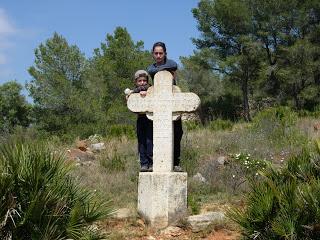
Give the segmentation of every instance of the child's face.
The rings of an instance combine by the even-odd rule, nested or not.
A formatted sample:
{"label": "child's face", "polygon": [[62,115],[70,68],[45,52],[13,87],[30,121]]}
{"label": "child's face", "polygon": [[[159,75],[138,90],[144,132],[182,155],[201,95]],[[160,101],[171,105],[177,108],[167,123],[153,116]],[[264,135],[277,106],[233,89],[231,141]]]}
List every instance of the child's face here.
{"label": "child's face", "polygon": [[144,77],[138,77],[140,78],[136,79],[136,85],[138,86],[142,86],[147,85],[148,82],[146,78]]}

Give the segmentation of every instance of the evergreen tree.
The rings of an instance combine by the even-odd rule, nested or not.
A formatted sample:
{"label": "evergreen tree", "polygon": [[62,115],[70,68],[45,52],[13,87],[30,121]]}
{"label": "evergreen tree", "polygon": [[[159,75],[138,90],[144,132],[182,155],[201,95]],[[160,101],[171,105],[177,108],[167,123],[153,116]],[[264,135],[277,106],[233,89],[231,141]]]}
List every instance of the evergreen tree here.
{"label": "evergreen tree", "polygon": [[0,127],[0,132],[10,133],[16,126],[21,126],[26,127],[30,124],[31,120],[31,105],[27,103],[25,97],[21,94],[22,86],[18,83],[14,81],[10,81],[1,85],[0,86]]}
{"label": "evergreen tree", "polygon": [[132,123],[134,115],[127,110],[125,99],[123,92],[125,88],[132,88],[134,84],[133,79],[134,72],[140,69],[145,69],[152,61],[151,54],[147,51],[143,50],[144,45],[142,41],[134,42],[126,29],[127,28],[117,27],[114,32],[114,34],[107,34],[105,43],[101,43],[101,48],[95,49],[93,57],[91,61],[91,66],[98,76],[96,80],[103,90],[103,107],[107,113],[107,121],[110,123],[125,124]]}
{"label": "evergreen tree", "polygon": [[193,9],[194,16],[198,22],[198,28],[202,34],[199,38],[193,40],[200,52],[212,52],[208,54],[202,54],[202,63],[204,67],[209,67],[214,71],[218,71],[224,80],[232,81],[237,83],[242,93],[242,107],[245,120],[250,120],[250,102],[257,102],[266,98],[273,98],[277,104],[289,104],[298,109],[308,108],[314,110],[319,103],[319,81],[320,77],[319,68],[319,28],[320,5],[318,1],[310,0],[301,1],[295,0],[278,1],[274,0],[267,1],[257,0],[239,0],[235,1],[227,0],[201,0],[197,8]]}
{"label": "evergreen tree", "polygon": [[83,116],[79,118],[79,114],[82,110],[84,105],[80,104],[82,93],[85,92],[83,74],[86,67],[86,59],[77,46],[70,46],[65,38],[55,33],[53,37],[47,40],[45,44],[41,44],[35,51],[35,59],[34,66],[30,67],[28,71],[33,78],[27,87],[34,101],[36,117],[40,126],[49,131],[65,131],[69,125],[75,124],[84,121]]}

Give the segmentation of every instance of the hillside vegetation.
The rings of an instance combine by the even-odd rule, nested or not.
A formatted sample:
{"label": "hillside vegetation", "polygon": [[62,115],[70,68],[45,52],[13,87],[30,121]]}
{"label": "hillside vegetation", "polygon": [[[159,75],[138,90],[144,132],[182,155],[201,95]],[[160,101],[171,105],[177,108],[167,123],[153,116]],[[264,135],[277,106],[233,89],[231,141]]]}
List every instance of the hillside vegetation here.
{"label": "hillside vegetation", "polygon": [[[199,95],[201,102],[197,121],[184,122],[184,133],[182,141],[182,166],[188,173],[188,201],[190,214],[217,208],[227,212],[231,208],[229,217],[238,223],[237,229],[250,239],[317,239],[319,219],[318,168],[318,153],[314,143],[319,138],[320,122],[320,2],[316,0],[272,0],[268,1],[252,0],[200,0],[196,8],[191,9],[200,33],[198,37],[192,39],[196,49],[191,56],[181,56],[176,81],[183,91],[190,91]],[[21,239],[26,236],[36,239],[45,239],[49,235],[77,239],[98,239],[100,232],[91,231],[95,220],[104,221],[111,209],[127,207],[135,210],[137,198],[137,183],[139,166],[136,145],[135,120],[136,116],[127,109],[123,89],[133,87],[133,74],[138,69],[145,69],[153,61],[151,53],[141,40],[134,41],[125,27],[117,26],[113,33],[107,33],[105,38],[87,59],[78,46],[69,44],[65,37],[56,32],[34,50],[34,63],[27,69],[32,79],[25,86],[33,102],[29,103],[22,94],[23,86],[17,82],[9,80],[0,86],[0,131],[1,135],[0,164],[0,189],[2,193],[0,223],[0,238]],[[81,153],[76,143],[83,139],[89,145],[93,143],[104,143],[106,149],[92,153]],[[95,202],[101,203],[101,199],[112,199],[112,205],[106,200],[106,209],[99,209]],[[86,161],[74,161],[76,153],[84,154]],[[108,237],[116,239],[124,237],[112,234]],[[302,210],[293,214],[291,210],[298,209]],[[99,194],[102,198],[94,199]]]}

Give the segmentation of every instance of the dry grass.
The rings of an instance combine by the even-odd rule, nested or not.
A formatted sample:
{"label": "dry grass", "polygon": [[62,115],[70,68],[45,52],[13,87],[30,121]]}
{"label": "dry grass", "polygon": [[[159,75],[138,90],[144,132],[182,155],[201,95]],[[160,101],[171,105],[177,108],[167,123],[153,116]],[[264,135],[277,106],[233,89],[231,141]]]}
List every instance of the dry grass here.
{"label": "dry grass", "polygon": [[[212,131],[202,128],[189,131],[185,129],[182,141],[182,158],[185,157],[182,162],[187,163],[190,171],[189,177],[191,178],[195,173],[200,172],[207,178],[209,184],[200,186],[191,179],[189,181],[190,194],[198,194],[203,195],[202,200],[203,204],[214,201],[212,196],[226,191],[226,185],[231,184],[229,169],[216,165],[216,159],[220,156],[224,156],[227,162],[230,161],[229,155],[242,152],[250,153],[253,157],[267,160],[275,163],[282,162],[300,149],[298,140],[296,144],[286,145],[280,145],[277,141],[270,141],[266,140],[268,132],[263,129],[259,130],[252,130],[248,124],[240,123],[235,124],[232,131]],[[111,198],[118,208],[125,207],[135,208],[137,197],[137,182],[139,171],[139,162],[137,152],[137,144],[136,140],[131,140],[125,137],[105,140],[106,150],[96,154],[96,159],[91,166],[78,166],[74,173],[82,184],[103,193],[106,197]],[[317,121],[316,119],[306,118],[300,118],[297,124],[297,128],[302,135],[310,139],[318,138],[319,133],[313,130],[313,126]],[[118,171],[101,166],[102,161],[109,162],[113,160],[122,161],[124,169]],[[219,196],[225,199],[229,199],[232,194],[239,193],[231,191],[227,194]],[[270,125],[265,128],[269,129]]]}
{"label": "dry grass", "polygon": [[[116,208],[128,207],[135,208],[137,195],[137,184],[139,164],[138,163],[138,157],[136,151],[136,141],[123,137],[119,139],[113,139],[107,142],[106,143],[106,149],[96,154],[96,160],[90,165],[77,166],[74,171],[74,174],[80,183],[81,184],[92,189],[94,189],[113,201]],[[103,167],[101,164],[104,161],[111,161],[116,156],[124,165],[124,171],[117,171]]]}
{"label": "dry grass", "polygon": [[[288,131],[288,135],[279,140],[270,138],[270,131],[273,127],[271,123],[263,129],[254,129],[248,124],[244,123],[234,124],[232,131],[211,131],[205,128],[190,130],[185,129],[181,145],[182,155],[182,163],[187,164],[189,170],[188,191],[189,197],[193,199],[195,206],[188,206],[199,208],[199,212],[216,211],[225,211],[231,206],[244,204],[241,199],[246,188],[234,189],[230,161],[230,154],[241,153],[250,153],[253,158],[266,160],[278,164],[285,162],[290,156],[300,151],[305,143],[314,139],[319,138],[320,132],[314,130],[313,125],[319,122],[315,118],[300,118],[292,131]],[[121,138],[105,140],[106,150],[96,154],[96,159],[91,166],[78,166],[75,170],[75,174],[81,184],[100,192],[107,198],[113,201],[115,208],[125,208],[136,209],[137,199],[137,183],[139,172],[139,164],[136,141],[123,137]],[[150,235],[166,239],[146,226],[139,226],[136,219],[130,219],[126,221],[106,221],[104,227],[109,234],[110,239],[146,239]],[[186,231],[178,239],[216,239],[221,232],[207,232],[199,235]],[[113,160],[123,161],[124,170],[116,170],[107,168],[101,165],[102,161],[109,162]],[[207,178],[207,183],[203,184],[193,180],[192,176],[198,172]],[[224,156],[226,161],[224,166],[217,165],[218,156]],[[227,225],[225,229],[231,229]]]}

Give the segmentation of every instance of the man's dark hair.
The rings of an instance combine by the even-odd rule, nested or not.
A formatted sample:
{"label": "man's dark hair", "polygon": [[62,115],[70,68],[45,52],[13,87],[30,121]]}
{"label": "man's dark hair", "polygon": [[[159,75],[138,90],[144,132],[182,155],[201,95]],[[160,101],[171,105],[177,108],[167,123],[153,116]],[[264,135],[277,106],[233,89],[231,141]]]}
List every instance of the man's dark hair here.
{"label": "man's dark hair", "polygon": [[166,47],[165,43],[161,42],[158,42],[154,43],[154,44],[152,48],[152,52],[154,52],[155,47],[159,46],[163,48],[163,50],[166,54]]}

